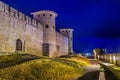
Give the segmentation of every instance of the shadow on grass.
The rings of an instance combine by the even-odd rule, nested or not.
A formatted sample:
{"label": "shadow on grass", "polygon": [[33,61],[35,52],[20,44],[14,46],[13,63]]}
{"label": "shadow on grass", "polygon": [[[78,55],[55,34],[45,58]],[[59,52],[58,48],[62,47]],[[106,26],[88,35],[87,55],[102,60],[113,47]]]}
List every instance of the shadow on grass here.
{"label": "shadow on grass", "polygon": [[4,63],[0,64],[0,69],[1,69],[13,66],[21,64],[28,61],[34,60],[36,59],[30,59],[26,60],[14,63]]}
{"label": "shadow on grass", "polygon": [[86,74],[76,80],[99,80],[99,71],[90,71],[92,72],[87,72]]}
{"label": "shadow on grass", "polygon": [[[24,63],[25,62],[37,59],[40,59],[40,57],[34,55],[28,54],[16,54],[20,56],[17,56],[18,57],[18,59],[15,60],[15,61],[1,62],[0,63],[0,69],[6,68],[12,66],[13,66]],[[20,59],[19,57],[21,57]]]}

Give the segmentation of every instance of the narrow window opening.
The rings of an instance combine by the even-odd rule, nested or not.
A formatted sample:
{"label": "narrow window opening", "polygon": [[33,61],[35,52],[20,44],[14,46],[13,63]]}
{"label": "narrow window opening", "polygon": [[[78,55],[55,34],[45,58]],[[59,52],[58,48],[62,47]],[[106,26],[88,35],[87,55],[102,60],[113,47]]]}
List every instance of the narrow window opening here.
{"label": "narrow window opening", "polygon": [[45,14],[42,15],[45,16]]}
{"label": "narrow window opening", "polygon": [[52,16],[52,14],[49,15]]}
{"label": "narrow window opening", "polygon": [[53,29],[55,29],[55,26],[53,26]]}
{"label": "narrow window opening", "polygon": [[40,17],[40,15],[37,16]]}
{"label": "narrow window opening", "polygon": [[49,26],[47,25],[44,26],[47,28],[49,28]]}

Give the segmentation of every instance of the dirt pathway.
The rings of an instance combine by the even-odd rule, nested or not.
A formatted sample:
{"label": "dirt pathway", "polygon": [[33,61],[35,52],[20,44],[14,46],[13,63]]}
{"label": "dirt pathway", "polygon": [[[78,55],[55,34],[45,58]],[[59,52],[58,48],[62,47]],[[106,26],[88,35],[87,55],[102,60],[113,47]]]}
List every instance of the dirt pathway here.
{"label": "dirt pathway", "polygon": [[78,79],[76,80],[99,80],[99,74],[100,66],[96,60],[90,60],[91,64],[89,67],[84,67],[85,71],[86,71],[85,75],[84,75]]}

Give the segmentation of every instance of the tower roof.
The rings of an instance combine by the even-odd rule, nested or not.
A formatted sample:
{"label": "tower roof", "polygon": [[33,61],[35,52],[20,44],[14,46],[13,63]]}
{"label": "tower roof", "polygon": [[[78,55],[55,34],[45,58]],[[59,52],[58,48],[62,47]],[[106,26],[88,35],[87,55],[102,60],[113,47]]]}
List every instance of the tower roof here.
{"label": "tower roof", "polygon": [[48,13],[53,14],[56,18],[58,15],[56,12],[48,10],[43,10],[41,11],[34,12],[30,13],[33,15],[35,14]]}

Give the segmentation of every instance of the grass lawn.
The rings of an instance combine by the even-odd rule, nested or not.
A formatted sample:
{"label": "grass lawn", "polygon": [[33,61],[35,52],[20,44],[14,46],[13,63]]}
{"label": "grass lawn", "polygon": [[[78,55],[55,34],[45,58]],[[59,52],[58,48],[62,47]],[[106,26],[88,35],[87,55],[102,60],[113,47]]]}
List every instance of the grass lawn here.
{"label": "grass lawn", "polygon": [[113,76],[117,79],[114,80],[120,80],[120,67],[113,64],[107,65],[103,64],[101,65],[109,71],[112,72],[113,75],[111,76]]}
{"label": "grass lawn", "polygon": [[[84,62],[85,62],[84,64],[79,62],[80,58],[80,56],[78,61],[78,59],[62,58],[48,58],[33,56],[33,57],[27,54],[26,55],[24,54],[25,55],[18,54],[20,55],[16,54],[12,54],[14,55],[4,56],[0,57],[0,63],[3,64],[9,64],[13,62],[14,64],[15,62],[15,65],[4,68],[1,68],[0,71],[0,80],[68,80],[82,76],[82,75],[84,72],[84,70],[80,67],[82,66],[86,66],[86,64],[85,63],[88,63],[86,59],[84,60],[86,61],[83,61],[83,58],[81,58],[83,63]],[[19,64],[18,64],[19,62],[23,62]],[[28,61],[29,60],[31,61]]]}

